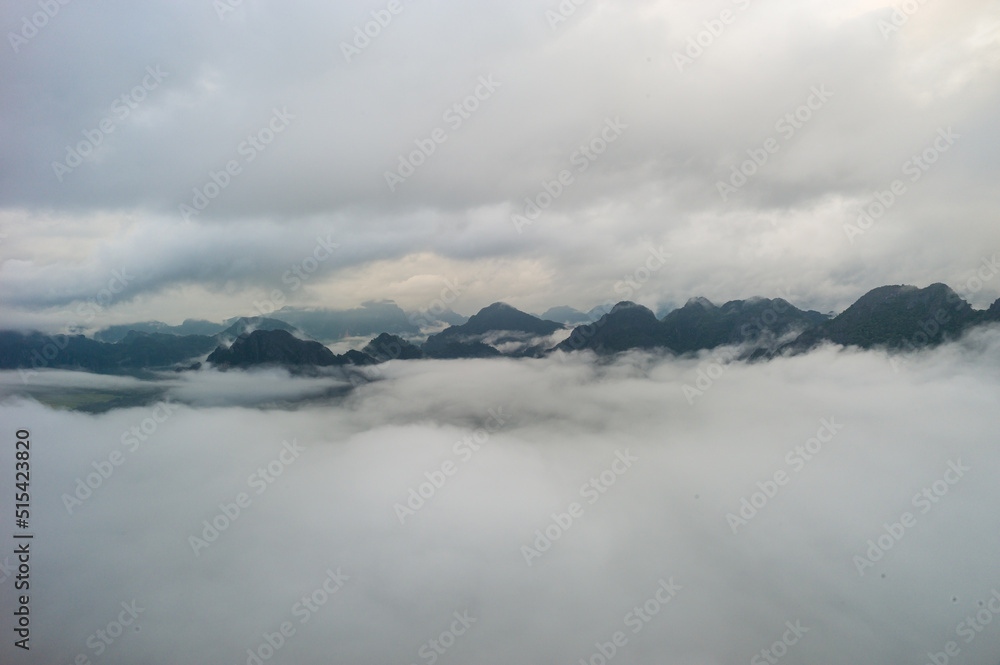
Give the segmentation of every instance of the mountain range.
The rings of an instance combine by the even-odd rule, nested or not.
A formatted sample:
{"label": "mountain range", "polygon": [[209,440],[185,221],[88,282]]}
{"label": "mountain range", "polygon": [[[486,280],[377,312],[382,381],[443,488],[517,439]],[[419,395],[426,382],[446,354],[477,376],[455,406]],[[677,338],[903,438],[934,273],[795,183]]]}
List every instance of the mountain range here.
{"label": "mountain range", "polygon": [[[152,323],[110,327],[92,339],[81,335],[47,335],[37,332],[0,331],[0,369],[64,368],[104,373],[132,373],[151,370],[197,368],[203,361],[219,367],[246,367],[271,364],[295,368],[369,365],[394,360],[512,357],[540,357],[550,353],[588,350],[603,356],[639,348],[681,354],[725,346],[739,347],[741,357],[752,359],[806,351],[826,342],[855,347],[911,351],[956,339],[972,327],[1000,321],[1000,299],[987,310],[976,310],[945,284],[933,284],[925,288],[902,285],[880,287],[870,291],[837,316],[799,309],[784,299],[753,298],[716,305],[704,298],[694,298],[661,318],[645,307],[625,300],[608,311],[598,308],[585,315],[587,322],[571,327],[564,322],[580,313],[565,307],[546,312],[565,321],[553,321],[526,313],[501,302],[493,304],[429,337],[419,345],[392,331],[383,331],[362,349],[336,354],[296,325],[278,318],[237,318],[212,334],[179,332],[212,330],[206,321],[189,320],[175,327]],[[367,303],[363,309],[379,309],[381,304]],[[381,313],[390,313],[392,307],[382,304]]]}
{"label": "mountain range", "polygon": [[[257,328],[298,330],[305,335],[320,342],[329,343],[347,337],[373,335],[383,332],[398,334],[418,334],[422,327],[437,325],[456,325],[464,323],[467,319],[446,308],[438,313],[420,312],[408,313],[391,301],[367,301],[357,308],[343,310],[327,309],[311,309],[287,307],[265,315],[272,318],[253,317]],[[176,327],[157,321],[151,321],[111,326],[94,333],[94,340],[113,343],[123,340],[130,331],[181,335],[201,335],[212,336],[225,332],[241,321],[252,320],[245,317],[228,319],[220,323],[197,319],[188,319]]]}

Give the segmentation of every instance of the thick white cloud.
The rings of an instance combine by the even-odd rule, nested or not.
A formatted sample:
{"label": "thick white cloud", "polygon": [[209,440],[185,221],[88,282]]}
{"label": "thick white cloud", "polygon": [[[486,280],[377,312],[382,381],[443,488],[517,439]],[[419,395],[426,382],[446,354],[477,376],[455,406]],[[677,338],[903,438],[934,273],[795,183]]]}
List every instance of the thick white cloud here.
{"label": "thick white cloud", "polygon": [[[141,662],[163,658],[240,663],[286,620],[296,629],[273,662],[429,663],[417,650],[453,625],[453,613],[467,611],[476,621],[439,662],[578,662],[622,630],[628,640],[613,662],[743,663],[784,636],[786,620],[809,629],[781,662],[867,663],[922,662],[955,639],[964,664],[994,665],[1000,636],[995,620],[967,643],[955,630],[1000,587],[996,574],[996,524],[986,507],[996,504],[998,331],[986,329],[952,345],[892,365],[884,354],[822,349],[810,355],[753,365],[731,364],[720,376],[711,356],[676,361],[634,354],[606,364],[581,356],[533,360],[392,362],[347,398],[286,411],[210,406],[243,403],[255,390],[263,400],[315,393],[311,382],[249,373],[242,384],[203,372],[190,374],[169,394],[193,402],[171,414],[145,406],[90,417],[8,399],[0,409],[8,426],[32,430],[32,662],[69,662],[80,652],[97,662]],[[529,567],[521,550],[575,501],[583,514]],[[133,600],[144,610],[136,627],[114,641],[100,658],[86,644]],[[242,491],[249,496],[239,516],[196,557],[190,542]],[[339,569],[351,578],[304,624],[294,605]],[[62,498],[116,450],[121,464],[69,514]],[[856,560],[908,511],[916,522],[861,576]],[[401,525],[395,506],[451,462],[455,472]],[[628,614],[655,596],[661,579],[683,587],[638,634]],[[743,497],[758,503],[758,511],[733,533],[726,514],[739,511]],[[781,470],[788,478],[767,501],[753,495]],[[602,475],[616,480],[602,493],[581,493],[581,486]],[[925,488],[942,493],[934,504],[913,500]],[[13,593],[2,594],[2,614],[11,617]],[[705,394],[686,399],[684,385],[699,385]],[[10,487],[13,466],[4,464],[0,480]],[[11,640],[4,640],[1,658],[13,660]],[[628,468],[615,461],[618,453],[637,459]],[[959,477],[948,471],[950,462],[969,468]],[[698,372],[718,377],[708,387]],[[273,484],[260,474],[270,464]]]}

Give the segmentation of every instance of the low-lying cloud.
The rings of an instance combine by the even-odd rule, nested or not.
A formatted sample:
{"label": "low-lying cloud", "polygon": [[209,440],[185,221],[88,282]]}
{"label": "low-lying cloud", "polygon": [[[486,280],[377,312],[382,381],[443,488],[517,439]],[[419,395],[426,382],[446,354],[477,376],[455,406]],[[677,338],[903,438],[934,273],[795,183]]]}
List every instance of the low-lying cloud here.
{"label": "low-lying cloud", "polygon": [[[997,504],[999,329],[984,327],[957,343],[905,358],[826,347],[807,355],[754,364],[725,363],[693,404],[683,393],[712,362],[712,353],[681,359],[634,353],[603,363],[584,353],[536,360],[391,361],[346,395],[285,410],[226,406],[321,394],[333,379],[268,372],[192,372],[168,383],[173,406],[122,409],[96,416],[50,409],[32,401],[7,401],[0,409],[10,437],[20,427],[32,432],[32,662],[69,663],[80,653],[94,662],[183,662],[394,663],[546,662],[623,663],[928,663],[931,655],[960,650],[951,663],[995,665],[1000,626],[994,621],[997,529],[985,507]],[[2,615],[11,618],[13,593],[3,593]],[[16,662],[11,640],[4,641],[0,658]],[[12,464],[3,464],[4,486],[13,484]]]}

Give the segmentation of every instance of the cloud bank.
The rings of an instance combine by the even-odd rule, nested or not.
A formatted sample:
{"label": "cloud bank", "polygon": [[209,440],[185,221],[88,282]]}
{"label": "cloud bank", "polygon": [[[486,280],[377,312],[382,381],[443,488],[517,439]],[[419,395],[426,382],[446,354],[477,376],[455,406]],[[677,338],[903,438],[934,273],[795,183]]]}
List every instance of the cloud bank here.
{"label": "cloud bank", "polygon": [[[526,360],[390,362],[375,380],[333,401],[265,411],[237,406],[250,393],[312,396],[316,386],[277,375],[196,373],[169,388],[167,405],[117,410],[95,417],[9,397],[0,407],[5,424],[31,430],[33,499],[32,662],[71,662],[80,653],[94,662],[161,662],[168,653],[184,661],[245,663],[267,654],[270,662],[321,663],[547,662],[686,663],[766,662],[762,649],[782,662],[929,663],[929,655],[960,649],[959,663],[995,665],[1000,633],[995,621],[997,524],[984,507],[996,504],[999,332],[985,327],[959,342],[891,363],[885,354],[831,348],[761,364],[730,363],[710,372],[712,354],[677,360],[633,353],[602,364],[585,355]],[[703,372],[714,379],[692,405],[683,392]],[[97,635],[120,618],[131,623],[109,643]],[[11,617],[13,594],[3,593],[2,614]],[[9,639],[0,647],[6,661],[15,658]],[[13,483],[11,465],[3,465],[2,482]],[[135,601],[136,620],[121,607]]]}

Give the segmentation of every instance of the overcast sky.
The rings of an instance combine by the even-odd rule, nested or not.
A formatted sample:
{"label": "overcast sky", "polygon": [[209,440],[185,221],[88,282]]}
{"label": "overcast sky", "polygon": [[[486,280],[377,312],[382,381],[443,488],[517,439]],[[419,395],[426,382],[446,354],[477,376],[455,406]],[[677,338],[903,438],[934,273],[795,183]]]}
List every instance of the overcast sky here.
{"label": "overcast sky", "polygon": [[[624,297],[626,275],[638,280],[629,297],[650,307],[677,305],[697,294],[715,300],[782,295],[800,306],[837,311],[879,284],[947,282],[981,308],[1000,295],[1000,279],[968,281],[1000,249],[997,110],[1000,106],[1000,3],[988,0],[912,3],[912,15],[895,14],[889,0],[587,1],[565,16],[555,0],[466,3],[425,0],[278,3],[261,0],[69,2],[48,18],[34,0],[8,0],[0,9],[5,44],[0,49],[0,295],[4,323],[58,328],[77,321],[80,305],[110,287],[119,292],[92,324],[245,315],[277,289],[287,304],[347,308],[371,299],[393,299],[408,311],[426,308],[451,283],[461,295],[452,307],[466,315],[498,299],[535,313],[559,304],[585,309]],[[861,232],[851,231],[863,207],[879,212],[879,197],[888,209]],[[537,216],[524,199],[546,206]]]}

